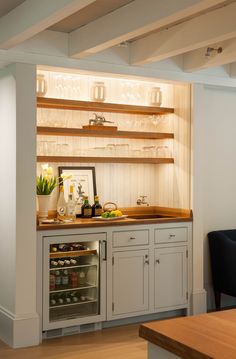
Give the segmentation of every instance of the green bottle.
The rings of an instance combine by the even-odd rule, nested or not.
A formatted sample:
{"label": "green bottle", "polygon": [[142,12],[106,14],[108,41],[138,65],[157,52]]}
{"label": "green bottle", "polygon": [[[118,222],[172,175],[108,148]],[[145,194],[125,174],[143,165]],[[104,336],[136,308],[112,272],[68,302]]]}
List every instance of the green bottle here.
{"label": "green bottle", "polygon": [[88,196],[84,196],[84,202],[81,208],[81,214],[82,218],[91,218],[92,216],[92,209],[91,205],[90,205],[88,200]]}
{"label": "green bottle", "polygon": [[99,196],[96,195],[94,198],[94,203],[92,207],[92,216],[94,217],[101,216],[102,212],[103,212],[101,204],[99,202]]}

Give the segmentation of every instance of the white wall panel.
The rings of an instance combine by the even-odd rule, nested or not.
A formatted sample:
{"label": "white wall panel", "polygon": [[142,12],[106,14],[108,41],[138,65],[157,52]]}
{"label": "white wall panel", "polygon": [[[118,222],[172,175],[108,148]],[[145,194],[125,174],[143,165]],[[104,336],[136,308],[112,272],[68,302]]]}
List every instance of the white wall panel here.
{"label": "white wall panel", "polygon": [[[149,105],[149,92],[152,87],[160,86],[163,94],[162,106],[175,108],[175,114],[170,114],[158,117],[122,114],[104,114],[106,119],[113,122],[122,130],[129,130],[161,132],[174,132],[175,140],[148,140],[96,138],[60,137],[38,136],[38,150],[40,141],[56,141],[56,145],[65,143],[69,145],[69,151],[71,155],[79,155],[81,149],[85,151],[84,155],[89,153],[96,156],[107,155],[107,150],[98,149],[94,151],[95,147],[105,147],[109,144],[129,144],[129,156],[145,156],[143,146],[168,146],[168,151],[174,154],[175,164],[154,165],[150,164],[87,164],[96,168],[97,188],[102,204],[106,201],[114,201],[120,206],[135,206],[137,199],[140,195],[146,195],[148,202],[152,205],[186,208],[190,207],[189,200],[190,130],[190,85],[176,85],[163,83],[96,77],[81,75],[72,76],[72,74],[43,72],[49,84],[47,96],[70,98],[84,100],[90,100],[91,88],[95,81],[103,81],[107,89],[107,102],[127,103],[145,105]],[[83,127],[93,116],[93,112],[38,109],[38,124],[43,125],[48,124],[53,126],[54,124],[71,127]],[[54,191],[50,209],[56,208],[57,191]],[[65,163],[60,165],[86,166],[82,163],[73,164]],[[59,164],[53,164],[55,174]],[[41,166],[38,164],[38,174]],[[50,153],[44,151],[45,155]],[[115,156],[119,155],[117,150]],[[74,88],[73,92],[70,86]]]}

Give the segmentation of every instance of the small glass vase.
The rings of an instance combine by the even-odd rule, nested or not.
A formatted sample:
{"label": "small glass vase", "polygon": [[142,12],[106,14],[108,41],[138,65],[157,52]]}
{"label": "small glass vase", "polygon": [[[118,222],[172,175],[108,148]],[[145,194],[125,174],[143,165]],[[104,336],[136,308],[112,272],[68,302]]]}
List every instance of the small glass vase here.
{"label": "small glass vase", "polygon": [[38,74],[37,77],[36,86],[36,90],[37,96],[41,97],[45,96],[45,95],[47,91],[47,83],[45,78],[43,74]]}
{"label": "small glass vase", "polygon": [[49,203],[50,203],[51,195],[37,195],[38,203],[38,217],[40,220],[45,219],[49,218],[48,217]]}

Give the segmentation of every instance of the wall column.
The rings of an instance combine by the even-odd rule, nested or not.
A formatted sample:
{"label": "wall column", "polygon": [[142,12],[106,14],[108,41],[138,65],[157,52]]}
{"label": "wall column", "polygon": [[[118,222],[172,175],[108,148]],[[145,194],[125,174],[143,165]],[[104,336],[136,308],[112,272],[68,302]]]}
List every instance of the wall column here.
{"label": "wall column", "polygon": [[205,121],[204,85],[196,84],[192,86],[192,166],[192,206],[194,219],[193,222],[193,284],[192,297],[192,314],[198,314],[206,312],[206,292],[204,288],[204,252],[203,247],[204,239],[203,216],[203,174],[204,169],[203,167],[204,149],[201,143],[202,139],[202,122]]}
{"label": "wall column", "polygon": [[35,89],[36,69],[35,65],[15,64],[3,69],[0,73],[0,155],[1,162],[0,193],[1,202],[0,213],[0,288],[0,338],[14,348],[39,344],[39,319],[36,310],[36,231],[35,204],[36,142],[36,106]]}

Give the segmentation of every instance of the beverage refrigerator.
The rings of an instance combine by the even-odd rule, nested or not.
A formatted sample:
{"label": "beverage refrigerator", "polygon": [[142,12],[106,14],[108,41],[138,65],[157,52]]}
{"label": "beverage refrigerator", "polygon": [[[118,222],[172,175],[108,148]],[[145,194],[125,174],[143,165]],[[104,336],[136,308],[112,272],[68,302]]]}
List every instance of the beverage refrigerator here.
{"label": "beverage refrigerator", "polygon": [[54,236],[43,237],[43,331],[83,324],[101,322],[105,320],[106,296],[106,259],[107,254],[106,237],[105,233],[91,234],[85,234]]}

